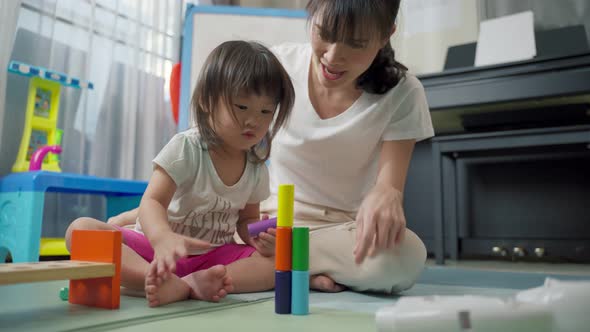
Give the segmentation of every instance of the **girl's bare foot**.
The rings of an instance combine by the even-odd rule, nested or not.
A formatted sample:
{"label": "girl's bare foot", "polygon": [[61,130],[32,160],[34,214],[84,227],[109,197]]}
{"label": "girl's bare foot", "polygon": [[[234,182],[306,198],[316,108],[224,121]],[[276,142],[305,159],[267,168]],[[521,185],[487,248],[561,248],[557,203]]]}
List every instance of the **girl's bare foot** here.
{"label": "girl's bare foot", "polygon": [[310,288],[315,290],[334,293],[343,291],[346,289],[345,286],[339,284],[329,277],[325,275],[320,274],[316,275],[310,277]]}
{"label": "girl's bare foot", "polygon": [[163,305],[188,299],[190,295],[190,289],[189,285],[177,276],[172,274],[164,281],[153,275],[147,275],[145,283],[145,294],[149,307],[154,307]]}
{"label": "girl's bare foot", "polygon": [[190,298],[208,301],[216,302],[227,295],[228,293],[233,291],[233,287],[231,279],[227,274],[226,267],[222,265],[217,265],[208,269],[195,272],[182,278],[182,279],[190,288]]}
{"label": "girl's bare foot", "polygon": [[154,307],[188,299],[189,298],[207,301],[216,302],[233,290],[231,279],[226,273],[226,268],[222,265],[217,265],[208,269],[195,272],[182,278],[172,274],[164,281],[160,278],[150,275],[146,276],[145,291],[146,298],[150,307]]}

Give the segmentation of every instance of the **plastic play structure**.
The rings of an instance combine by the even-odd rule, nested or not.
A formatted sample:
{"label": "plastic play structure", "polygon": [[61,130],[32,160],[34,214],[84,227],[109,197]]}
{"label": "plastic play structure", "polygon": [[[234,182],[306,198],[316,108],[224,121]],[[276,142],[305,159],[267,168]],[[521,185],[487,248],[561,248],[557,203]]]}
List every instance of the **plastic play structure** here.
{"label": "plastic play structure", "polygon": [[32,155],[30,159],[29,167],[29,171],[41,170],[43,161],[46,155],[51,152],[51,153],[58,154],[62,152],[62,149],[60,145],[54,145],[52,146],[45,146],[41,147],[35,151]]}
{"label": "plastic play structure", "polygon": [[39,260],[45,193],[50,192],[76,193],[100,195],[106,197],[106,218],[139,206],[139,202],[147,186],[147,182],[98,177],[86,175],[41,171],[24,172],[12,173],[0,179],[0,262],[4,262],[7,254],[11,253],[13,262],[35,262]]}
{"label": "plastic play structure", "polygon": [[29,88],[23,133],[17,157],[12,169],[13,173],[0,178],[0,263],[4,262],[6,257],[10,251],[13,262],[37,262],[40,256],[65,256],[69,255],[63,238],[41,238],[41,233],[46,192],[55,192],[103,195],[106,199],[106,218],[129,209],[137,207],[147,185],[145,181],[135,181],[62,173],[59,164],[58,154],[61,153],[61,132],[57,125],[61,86],[93,89],[93,84],[58,72],[12,60],[7,71],[30,78]]}
{"label": "plastic play structure", "polygon": [[[41,170],[61,172],[58,155],[62,150],[61,145],[62,131],[57,127],[59,110],[61,86],[67,86],[80,89],[84,88],[93,89],[93,83],[85,81],[51,70],[16,61],[11,61],[8,67],[8,72],[27,77],[31,77],[26,105],[23,133],[15,162],[12,168],[12,172],[21,172]],[[69,255],[62,238],[43,238],[41,241],[40,256],[64,256]]]}
{"label": "plastic play structure", "polygon": [[[27,99],[25,121],[20,146],[17,157],[12,169],[13,172],[24,172],[29,170],[32,158],[37,150],[46,146],[57,146],[61,144],[61,132],[57,127],[61,86],[67,86],[80,89],[84,88],[93,89],[93,84],[58,72],[16,61],[11,61],[8,68],[8,72],[28,77],[31,77]],[[41,170],[60,172],[59,161],[54,153],[49,158],[36,160],[36,165],[41,162]]]}
{"label": "plastic play structure", "polygon": [[[94,89],[93,83],[68,76],[62,73],[16,61],[10,61],[8,72],[31,78],[29,88],[23,133],[17,157],[12,169],[13,173],[0,178],[0,263],[4,262],[8,254],[11,254],[13,262],[37,262],[40,256],[66,256],[70,254],[67,250],[63,238],[41,238],[41,233],[46,192],[54,192],[102,195],[106,198],[106,218],[137,207],[147,185],[146,181],[134,181],[75,174],[61,173],[58,156],[61,151],[61,130],[57,128],[61,87],[68,87]],[[172,105],[172,115],[178,124],[178,113],[180,77],[181,64],[176,64],[171,73],[170,89]]]}

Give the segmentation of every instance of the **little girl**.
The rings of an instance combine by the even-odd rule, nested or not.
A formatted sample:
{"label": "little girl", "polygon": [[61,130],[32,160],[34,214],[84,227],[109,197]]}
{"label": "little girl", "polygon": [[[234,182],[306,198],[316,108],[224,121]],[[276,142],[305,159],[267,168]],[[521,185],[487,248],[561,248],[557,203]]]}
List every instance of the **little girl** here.
{"label": "little girl", "polygon": [[[140,204],[134,229],[89,218],[80,218],[71,223],[66,233],[68,249],[73,229],[118,229],[123,234],[121,284],[130,290],[143,290],[151,307],[191,298],[216,302],[230,292],[250,292],[267,290],[274,288],[274,228],[250,239],[246,224],[260,219],[259,203],[269,196],[268,171],[264,163],[270,154],[272,139],[288,118],[294,102],[294,89],[287,73],[274,55],[266,47],[254,42],[228,41],[215,48],[205,62],[192,98],[191,107],[196,127],[176,135],[153,160],[154,170]],[[238,245],[232,240],[236,230],[246,245]]]}

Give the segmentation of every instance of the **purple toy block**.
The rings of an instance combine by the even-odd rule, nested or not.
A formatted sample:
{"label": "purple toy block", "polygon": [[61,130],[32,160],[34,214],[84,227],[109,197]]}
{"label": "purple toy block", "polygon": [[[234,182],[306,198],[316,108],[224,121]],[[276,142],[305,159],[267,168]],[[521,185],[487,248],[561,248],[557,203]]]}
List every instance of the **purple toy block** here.
{"label": "purple toy block", "polygon": [[276,228],[277,219],[276,217],[274,218],[267,219],[265,220],[261,220],[254,223],[248,224],[248,230],[250,237],[254,237],[258,236],[259,233],[264,232],[269,228]]}

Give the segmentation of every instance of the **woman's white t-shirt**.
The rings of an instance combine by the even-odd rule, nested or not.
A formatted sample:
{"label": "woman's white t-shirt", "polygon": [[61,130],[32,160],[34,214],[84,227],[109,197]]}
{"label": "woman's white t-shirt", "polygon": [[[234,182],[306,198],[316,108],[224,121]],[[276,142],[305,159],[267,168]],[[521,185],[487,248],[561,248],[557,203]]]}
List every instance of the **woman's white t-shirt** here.
{"label": "woman's white t-shirt", "polygon": [[434,136],[428,105],[423,87],[417,78],[408,73],[397,85],[385,94],[379,95],[365,92],[344,112],[332,118],[320,119],[308,98],[308,74],[312,52],[310,44],[285,44],[274,47],[273,51],[286,69],[292,79],[296,95],[295,105],[289,121],[279,132],[273,141],[269,167],[271,193],[276,195],[280,183],[294,183],[296,200],[346,211],[358,211],[363,198],[374,185],[376,180],[380,148],[383,141],[412,139],[421,140]]}

